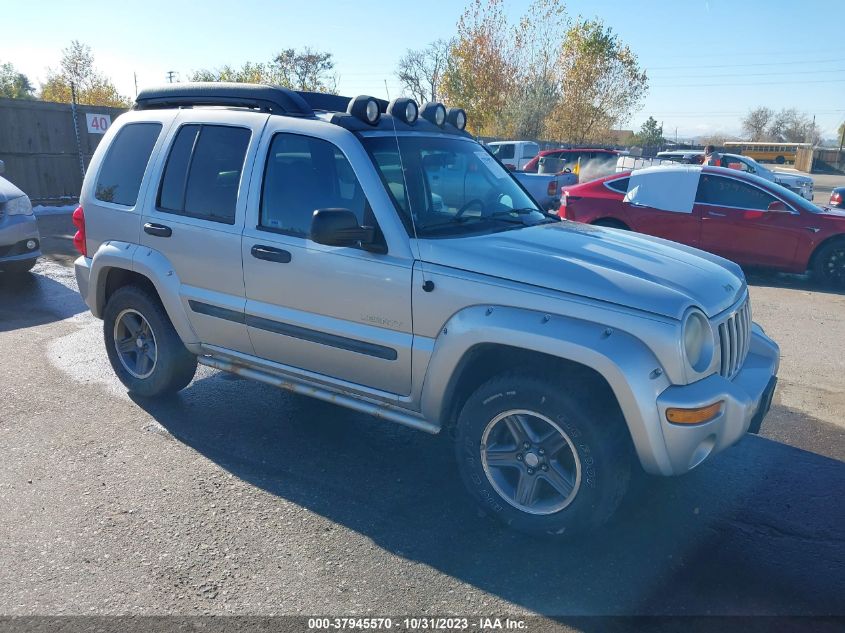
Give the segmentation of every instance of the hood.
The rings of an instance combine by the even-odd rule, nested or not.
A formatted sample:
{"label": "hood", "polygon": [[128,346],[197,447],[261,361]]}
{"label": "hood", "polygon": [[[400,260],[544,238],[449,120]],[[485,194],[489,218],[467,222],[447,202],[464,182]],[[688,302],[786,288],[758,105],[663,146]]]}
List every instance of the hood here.
{"label": "hood", "polygon": [[0,177],[0,205],[8,201],[25,195],[25,193],[9,181],[2,177]]}
{"label": "hood", "polygon": [[710,318],[733,305],[745,291],[745,279],[738,266],[717,256],[672,242],[635,233],[566,221],[560,223],[543,225],[481,236],[419,241],[423,261],[611,303],[679,319],[689,306],[699,306]]}
{"label": "hood", "polygon": [[794,186],[798,186],[810,184],[814,181],[811,178],[787,172],[779,171],[774,171],[773,173],[777,182],[782,183],[789,183]]}

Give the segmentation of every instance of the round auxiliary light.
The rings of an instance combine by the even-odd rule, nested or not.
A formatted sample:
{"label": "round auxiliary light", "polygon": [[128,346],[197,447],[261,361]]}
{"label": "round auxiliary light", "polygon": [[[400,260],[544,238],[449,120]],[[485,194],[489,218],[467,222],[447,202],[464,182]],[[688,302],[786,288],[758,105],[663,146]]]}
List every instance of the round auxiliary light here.
{"label": "round auxiliary light", "polygon": [[441,127],[445,124],[447,116],[445,107],[441,103],[435,102],[428,102],[423,106],[421,114],[427,120],[433,123],[439,127]]}
{"label": "round auxiliary light", "polygon": [[446,114],[447,114],[446,118],[449,123],[460,130],[464,130],[466,125],[467,119],[465,111],[459,108],[449,108]]}
{"label": "round auxiliary light", "polygon": [[407,124],[413,125],[419,116],[419,110],[417,105],[414,100],[406,97],[400,97],[392,101],[388,107],[388,113]]}
{"label": "round auxiliary light", "polygon": [[376,125],[380,117],[380,109],[378,103],[375,98],[365,95],[359,95],[350,101],[346,111],[353,116],[371,125]]}
{"label": "round auxiliary light", "polygon": [[29,239],[26,243],[26,247],[28,250],[32,250],[36,248],[37,244],[38,243],[34,240]]}

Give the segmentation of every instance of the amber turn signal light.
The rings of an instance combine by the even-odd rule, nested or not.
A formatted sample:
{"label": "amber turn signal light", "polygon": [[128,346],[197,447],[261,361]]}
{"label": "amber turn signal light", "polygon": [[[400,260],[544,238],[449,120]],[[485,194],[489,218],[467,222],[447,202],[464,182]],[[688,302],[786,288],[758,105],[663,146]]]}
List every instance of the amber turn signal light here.
{"label": "amber turn signal light", "polygon": [[669,422],[676,424],[698,424],[710,421],[719,415],[722,409],[723,401],[719,401],[710,405],[704,407],[687,409],[688,408],[668,408],[666,411],[666,417]]}

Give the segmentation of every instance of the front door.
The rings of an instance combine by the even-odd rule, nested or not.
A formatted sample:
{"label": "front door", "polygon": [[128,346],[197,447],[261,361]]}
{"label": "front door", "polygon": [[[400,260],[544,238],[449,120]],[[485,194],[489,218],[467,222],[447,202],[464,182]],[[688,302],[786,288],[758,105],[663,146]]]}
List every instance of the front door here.
{"label": "front door", "polygon": [[712,252],[744,265],[789,268],[793,266],[800,241],[805,238],[806,230],[801,225],[800,215],[797,211],[771,212],[767,210],[770,204],[778,200],[775,196],[759,187],[735,178],[712,174],[702,174],[696,198],[696,207],[701,216],[701,247],[705,250]]}
{"label": "front door", "polygon": [[341,147],[324,139],[286,130],[291,123],[281,120],[274,134],[268,134],[258,153],[263,165],[263,182],[252,199],[242,245],[246,294],[246,324],[256,355],[278,363],[391,394],[404,395],[410,394],[412,341],[411,298],[412,262],[387,253],[375,253],[352,247],[331,247],[318,244],[308,239],[313,211],[322,208],[345,208],[355,212],[360,224],[375,225],[366,193]]}

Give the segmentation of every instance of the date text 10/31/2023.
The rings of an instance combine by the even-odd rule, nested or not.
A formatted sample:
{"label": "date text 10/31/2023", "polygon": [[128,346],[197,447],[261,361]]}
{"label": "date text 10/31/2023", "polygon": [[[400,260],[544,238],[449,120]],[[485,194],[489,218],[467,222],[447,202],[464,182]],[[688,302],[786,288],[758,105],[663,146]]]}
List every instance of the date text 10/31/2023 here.
{"label": "date text 10/31/2023", "polygon": [[401,631],[440,630],[444,631],[465,630],[491,631],[500,630],[508,630],[527,631],[526,620],[494,617],[479,617],[475,618],[457,617],[404,617],[400,618],[360,617],[316,617],[308,619],[308,629],[316,631],[325,630],[397,630]]}

